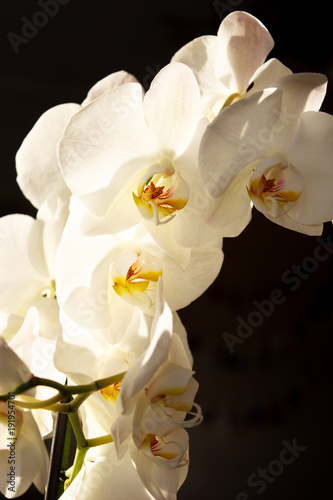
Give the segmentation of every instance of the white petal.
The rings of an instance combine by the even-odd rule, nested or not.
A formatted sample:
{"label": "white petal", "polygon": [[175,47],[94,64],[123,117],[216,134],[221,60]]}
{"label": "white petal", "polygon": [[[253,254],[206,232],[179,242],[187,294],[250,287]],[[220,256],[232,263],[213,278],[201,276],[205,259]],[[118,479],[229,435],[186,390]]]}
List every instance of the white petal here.
{"label": "white petal", "polygon": [[18,331],[22,325],[24,318],[10,313],[0,312],[0,335],[5,341],[8,344],[13,337]]}
{"label": "white petal", "polygon": [[96,196],[89,199],[89,209],[98,215],[103,215],[109,207],[113,199],[133,175],[137,174],[141,169],[154,163],[157,153],[150,133],[147,128],[143,114],[142,99],[143,88],[137,83],[127,83],[102,95],[85,106],[74,116],[67,127],[59,144],[58,153],[59,159],[65,180],[74,194],[80,197],[97,192]]}
{"label": "white petal", "polygon": [[265,88],[274,86],[274,82],[279,79],[285,76],[292,74],[291,70],[281,63],[278,59],[272,58],[267,61],[261,66],[258,69],[254,74],[252,79],[253,87],[248,91],[246,95],[250,95]]}
{"label": "white petal", "polygon": [[[187,266],[190,258],[191,250],[190,248],[186,248],[177,243],[174,236],[174,224],[176,217],[170,221],[166,224],[162,225],[158,225],[152,224],[149,221],[145,223],[145,226],[153,238],[160,247],[178,262],[185,269]],[[177,217],[181,214],[179,213]]]}
{"label": "white petal", "polygon": [[109,267],[112,260],[112,250],[118,243],[118,239],[112,236],[106,235],[91,237],[87,237],[80,234],[80,217],[81,205],[75,204],[68,219],[61,243],[58,251],[56,265],[57,299],[60,306],[71,319],[80,325],[88,329],[108,327],[110,320],[109,308],[107,296]]}
{"label": "white petal", "polygon": [[81,500],[90,500],[100,498],[109,498],[111,491],[113,497],[118,500],[127,500],[131,498],[138,500],[152,500],[152,498],[144,486],[134,466],[130,455],[128,454],[120,461],[116,454],[115,448],[112,444],[106,447],[102,447],[106,450],[100,458],[91,462],[87,460],[79,474],[62,496],[62,500],[73,500],[73,498]]}
{"label": "white petal", "polygon": [[271,149],[270,142],[270,134],[271,128],[277,117],[273,110],[280,110],[281,96],[282,92],[278,90],[265,90],[243,99],[224,109],[207,128],[202,140],[199,152],[199,167],[204,181],[212,197],[220,197],[236,175],[255,160],[270,153]]}
{"label": "white petal", "polygon": [[162,312],[156,316],[151,342],[139,365],[139,369],[136,373],[135,378],[132,382],[131,388],[128,394],[128,397],[132,397],[146,385],[152,378],[160,366],[166,361],[171,343],[172,329],[172,314],[168,305],[165,302]]}
{"label": "white petal", "polygon": [[162,371],[160,371],[157,375],[153,381],[150,385],[147,392],[147,396],[152,400],[157,396],[163,397],[165,395],[179,395],[184,393],[191,377],[193,376],[193,372],[176,364],[169,363]]}
{"label": "white petal", "polygon": [[10,341],[9,346],[11,349],[15,349],[23,344],[32,336],[37,336],[39,332],[39,318],[37,309],[34,307],[30,307],[25,318],[21,328],[14,338]]}
{"label": "white petal", "polygon": [[251,220],[252,212],[251,203],[246,189],[251,173],[251,168],[244,168],[232,181],[223,195],[217,201],[215,207],[205,213],[205,218],[208,224],[220,229],[221,233],[224,237],[234,237],[239,235],[245,228]]}
{"label": "white petal", "polygon": [[40,436],[37,426],[30,412],[24,412],[24,419],[19,438],[16,443],[16,447],[15,480],[15,491],[14,495],[8,489],[5,494],[9,498],[13,498],[21,495],[26,492],[33,482],[40,492],[44,493],[47,480],[49,459],[46,447]]}
{"label": "white petal", "polygon": [[24,140],[17,153],[16,157],[17,181],[22,191],[35,207],[39,208],[53,191],[68,192],[68,189],[63,179],[58,163],[56,153],[56,146],[68,121],[73,114],[80,109],[79,104],[69,103],[56,106],[45,112],[38,120]]}
{"label": "white petal", "polygon": [[0,306],[1,310],[24,316],[33,300],[41,297],[42,291],[49,286],[50,280],[45,262],[42,239],[43,223],[29,216],[18,214],[11,214],[0,219],[0,280],[2,284],[0,292]]}
{"label": "white petal", "polygon": [[223,260],[223,256],[221,238],[216,242],[194,248],[191,250],[191,257],[188,266],[185,270],[176,262],[170,257],[166,255],[163,258],[163,267],[164,271],[163,276],[164,291],[165,297],[172,311],[176,311],[186,306],[201,295],[211,284],[215,279],[220,271]]}
{"label": "white petal", "polygon": [[327,79],[324,75],[313,73],[298,73],[283,77],[274,82],[274,86],[282,90],[282,98],[281,109],[279,112],[275,111],[276,115],[278,119],[274,125],[271,141],[273,148],[278,151],[284,151],[289,145],[293,139],[298,128],[300,115],[304,112],[310,110],[316,111],[320,108],[326,92]]}
{"label": "white petal", "polygon": [[217,57],[218,47],[218,40],[217,36],[208,35],[196,38],[184,46],[174,54],[171,61],[184,63],[190,67],[197,79],[200,89],[202,95],[216,93],[221,93],[221,86],[223,88],[217,77],[215,70],[215,62]]}
{"label": "white petal", "polygon": [[24,382],[28,381],[32,375],[30,371],[23,361],[17,356],[13,350],[8,347],[4,340],[0,336],[0,393],[4,394],[14,390],[17,387]]}
{"label": "white petal", "polygon": [[141,451],[134,447],[131,451],[131,457],[141,481],[145,487],[149,492],[150,498],[153,498],[155,500],[165,500],[165,497],[152,479],[153,462]]}
{"label": "white petal", "polygon": [[86,98],[82,103],[83,106],[87,104],[101,95],[123,84],[131,82],[139,82],[134,76],[129,73],[125,71],[118,71],[107,76],[96,83],[89,91]]}
{"label": "white petal", "polygon": [[257,69],[265,60],[267,56],[274,46],[274,41],[265,26],[257,19],[253,16],[245,12],[237,11],[228,15],[222,22],[218,31],[219,45],[219,52],[216,64],[216,70],[221,82],[228,86],[232,91],[241,93],[245,92],[254,73]]}
{"label": "white petal", "polygon": [[46,263],[48,269],[48,273],[50,277],[54,278],[55,272],[54,265],[55,267],[55,257],[60,241],[61,237],[69,212],[69,199],[59,197],[55,191],[48,198],[39,208],[36,218],[43,222],[43,245]]}
{"label": "white petal", "polygon": [[317,225],[333,219],[333,200],[332,196],[333,178],[333,116],[322,112],[309,111],[302,115],[298,132],[295,139],[286,152],[287,159],[301,172],[304,179],[304,186],[302,194],[289,212],[289,216],[296,222],[300,224],[313,225]]}
{"label": "white petal", "polygon": [[44,338],[51,340],[55,340],[59,331],[59,306],[56,298],[43,297],[36,300],[31,304],[38,310],[39,320],[39,335]]}
{"label": "white petal", "polygon": [[[81,227],[82,233],[87,236],[92,236],[102,234],[114,234],[130,228],[141,221],[141,217],[139,212],[133,201],[132,190],[128,182],[125,192],[120,192],[114,202],[110,206],[105,215],[99,217],[88,211],[86,211],[82,214]],[[86,205],[90,204],[86,197],[83,197],[82,200]]]}
{"label": "white petal", "polygon": [[168,157],[173,157],[181,154],[190,141],[199,117],[200,93],[199,88],[193,73],[186,65],[174,62],[168,65],[159,72],[152,82],[150,88],[146,94],[144,100],[144,108],[145,118],[148,126],[154,136],[159,149],[161,153]]}

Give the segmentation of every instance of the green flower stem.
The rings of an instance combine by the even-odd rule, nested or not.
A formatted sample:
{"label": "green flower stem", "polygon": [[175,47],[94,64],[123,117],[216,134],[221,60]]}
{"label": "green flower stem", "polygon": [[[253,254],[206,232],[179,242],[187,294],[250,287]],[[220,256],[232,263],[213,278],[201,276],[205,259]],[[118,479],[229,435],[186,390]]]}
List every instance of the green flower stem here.
{"label": "green flower stem", "polygon": [[71,444],[72,440],[72,429],[70,421],[67,415],[63,414],[62,417],[67,419],[66,426],[65,435],[64,439],[63,448],[62,458],[60,468],[61,471],[64,471],[68,469],[70,465]]}
{"label": "green flower stem", "polygon": [[27,401],[15,400],[15,404],[16,406],[21,408],[33,410],[34,409],[51,409],[51,406],[54,405],[59,402],[63,398],[61,394],[58,394],[54,396],[53,397],[43,401],[42,400],[38,400],[34,398],[30,398],[32,399],[31,401]]}
{"label": "green flower stem", "polygon": [[73,466],[72,466],[68,481],[66,483],[66,488],[72,482],[81,469],[83,465],[85,456],[89,448],[87,439],[85,438],[81,424],[78,411],[77,410],[69,414],[69,419],[73,429],[77,444],[77,448],[74,460]]}
{"label": "green flower stem", "polygon": [[67,386],[65,386],[55,381],[48,379],[33,376],[30,380],[22,384],[16,388],[13,392],[16,394],[20,394],[34,387],[39,386],[44,386],[52,388],[58,391],[63,397],[68,395]]}
{"label": "green flower stem", "polygon": [[69,414],[69,419],[73,429],[77,444],[78,449],[79,448],[88,448],[88,442],[84,435],[80,420],[78,411]]}
{"label": "green flower stem", "polygon": [[70,478],[66,482],[66,489],[74,479],[81,469],[84,462],[85,456],[89,448],[106,444],[113,442],[113,439],[111,435],[107,435],[95,438],[87,439],[85,438],[81,424],[78,411],[73,411],[75,412],[69,414],[68,417],[72,426],[77,443],[77,448],[73,466],[66,471],[66,476]]}
{"label": "green flower stem", "polygon": [[46,409],[56,412],[71,414],[76,412],[80,406],[93,392],[89,392],[89,393],[80,394],[78,395],[68,403],[59,403],[54,405],[47,408]]}
{"label": "green flower stem", "polygon": [[[44,401],[35,400],[27,402],[16,401],[17,405],[23,408],[30,409],[47,409],[53,411],[60,411],[65,413],[69,413],[75,411],[79,402],[82,403],[82,401],[91,394],[108,386],[120,381],[125,376],[126,372],[123,372],[114,376],[100,379],[89,384],[71,386],[63,385],[55,381],[50,380],[33,376],[28,382],[22,384],[13,391],[11,391],[18,395],[36,386],[44,386],[52,388],[58,391],[58,394]],[[78,396],[70,403],[63,403],[55,404],[63,398],[77,394]],[[0,401],[8,401],[8,394],[4,395],[0,395]],[[85,396],[83,400],[79,399],[79,395]],[[77,404],[73,402],[77,400]]]}
{"label": "green flower stem", "polygon": [[95,438],[88,439],[87,442],[89,447],[93,447],[111,443],[113,440],[112,436],[110,435],[111,434],[107,435]]}
{"label": "green flower stem", "polygon": [[71,469],[70,475],[68,480],[66,481],[65,485],[65,489],[68,487],[78,474],[80,471],[83,465],[84,461],[84,459],[89,448],[83,448],[77,447],[76,454],[75,453],[74,463]]}

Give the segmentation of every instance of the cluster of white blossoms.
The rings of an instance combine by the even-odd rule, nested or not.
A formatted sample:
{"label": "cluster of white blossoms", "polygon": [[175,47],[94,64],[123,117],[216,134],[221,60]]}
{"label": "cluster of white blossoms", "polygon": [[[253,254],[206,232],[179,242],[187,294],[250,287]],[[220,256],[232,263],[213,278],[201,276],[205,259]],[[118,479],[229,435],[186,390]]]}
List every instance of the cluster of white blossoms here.
{"label": "cluster of white blossoms", "polygon": [[[309,235],[321,235],[323,223],[333,219],[333,117],[319,110],[326,92],[326,77],[315,73],[294,73],[275,58],[266,60],[275,42],[261,22],[248,13],[237,11],[224,18],[216,36],[202,36],[182,47],[156,76],[146,92],[134,76],[122,70],[108,76],[95,85],[81,104],[65,103],[44,112],[22,143],[16,158],[18,183],[25,197],[37,208],[36,218],[16,213],[0,218],[0,388],[1,400],[0,469],[9,473],[1,476],[0,491],[9,499],[23,494],[33,482],[41,492],[46,488],[49,461],[43,439],[52,435],[53,419],[51,410],[72,414],[71,422],[78,442],[78,456],[71,471],[63,471],[63,499],[89,500],[97,498],[173,500],[186,477],[189,461],[187,428],[201,422],[201,409],[194,401],[198,389],[186,332],[176,312],[199,297],[217,277],[223,263],[222,238],[237,236],[249,223],[253,206],[278,225]],[[9,439],[16,451],[14,469],[8,465]],[[7,394],[16,394],[9,419]],[[72,394],[70,403],[62,403],[63,395]]]}

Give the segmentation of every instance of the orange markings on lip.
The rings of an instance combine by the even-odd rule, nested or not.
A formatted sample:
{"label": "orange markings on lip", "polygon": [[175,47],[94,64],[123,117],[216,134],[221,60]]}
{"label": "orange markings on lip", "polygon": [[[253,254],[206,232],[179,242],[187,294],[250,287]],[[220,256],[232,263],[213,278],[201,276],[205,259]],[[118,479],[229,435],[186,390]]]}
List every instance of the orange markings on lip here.
{"label": "orange markings on lip", "polygon": [[148,202],[157,198],[161,195],[162,195],[164,190],[164,186],[158,187],[156,187],[154,183],[151,181],[150,183],[143,191],[141,198],[143,201]]}

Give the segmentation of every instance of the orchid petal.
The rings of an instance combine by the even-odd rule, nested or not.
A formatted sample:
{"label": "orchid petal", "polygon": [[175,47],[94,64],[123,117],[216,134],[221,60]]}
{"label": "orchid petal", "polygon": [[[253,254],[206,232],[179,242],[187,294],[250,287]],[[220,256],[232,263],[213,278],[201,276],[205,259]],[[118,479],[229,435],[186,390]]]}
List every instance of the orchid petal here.
{"label": "orchid petal", "polygon": [[333,219],[333,208],[332,197],[333,175],[332,163],[333,153],[333,116],[322,112],[308,111],[302,115],[299,128],[296,137],[286,152],[288,159],[301,173],[304,179],[304,184],[303,193],[288,213],[289,217],[299,224],[317,225]]}
{"label": "orchid petal", "polygon": [[326,92],[327,79],[324,75],[313,73],[298,73],[283,77],[274,82],[274,86],[282,90],[282,101],[280,110],[272,110],[276,114],[277,120],[273,127],[271,140],[272,148],[277,151],[284,151],[290,144],[294,138],[298,128],[300,115],[308,110],[315,111],[319,110]]}
{"label": "orchid petal", "polygon": [[103,94],[126,83],[135,82],[139,81],[131,74],[127,72],[122,70],[111,74],[105,77],[96,83],[89,91],[86,98],[82,103],[83,106],[87,104]]}
{"label": "orchid petal", "polygon": [[85,106],[71,119],[58,146],[58,156],[65,180],[75,195],[81,197],[103,190],[100,194],[89,198],[89,210],[99,215],[103,215],[107,210],[112,199],[129,179],[143,168],[153,163],[156,157],[156,150],[151,136],[144,119],[142,101],[142,87],[137,83],[127,83],[102,95]]}
{"label": "orchid petal", "polygon": [[32,376],[31,372],[26,365],[5,342],[0,336],[0,394],[4,394],[15,390],[21,384],[28,381]]}
{"label": "orchid petal", "polygon": [[0,302],[2,311],[24,316],[32,301],[42,296],[43,290],[49,287],[51,279],[46,266],[42,243],[43,231],[43,225],[42,221],[36,220],[30,216],[18,214],[11,214],[0,219],[0,279],[2,283],[0,294]]}
{"label": "orchid petal", "polygon": [[56,156],[56,147],[64,129],[71,116],[80,109],[79,104],[69,103],[59,105],[52,108],[47,111],[40,117],[22,143],[17,153],[16,157],[17,181],[23,193],[35,207],[39,208],[52,192],[63,192],[65,197],[68,196],[69,191],[63,179]]}
{"label": "orchid petal", "polygon": [[144,99],[144,110],[146,122],[149,128],[154,135],[159,151],[167,157],[172,157],[177,156],[182,153],[190,141],[199,117],[200,93],[199,88],[193,73],[185,64],[175,62],[168,65],[159,72],[152,82],[150,88],[147,92]]}
{"label": "orchid petal", "polygon": [[227,16],[222,22],[219,28],[217,35],[219,39],[219,53],[216,62],[215,69],[221,82],[226,85],[234,92],[241,93],[245,92],[253,75],[259,66],[263,64],[267,56],[274,46],[274,41],[265,26],[257,19],[253,16],[245,12],[237,11]]}
{"label": "orchid petal", "polygon": [[178,62],[183,63],[189,66],[193,72],[198,82],[202,94],[221,93],[221,85],[217,78],[214,67],[214,64],[217,57],[218,49],[218,40],[217,36],[208,35],[196,38],[184,46],[174,54],[170,62]]}
{"label": "orchid petal", "polygon": [[248,96],[256,92],[269,87],[274,87],[276,81],[284,77],[292,74],[291,70],[284,65],[276,58],[272,58],[267,61],[257,69],[253,76],[252,80],[253,84],[252,88],[247,91],[246,95]]}
{"label": "orchid petal", "polygon": [[211,195],[216,198],[221,196],[236,175],[255,160],[270,153],[271,149],[270,140],[270,131],[273,124],[276,120],[276,115],[273,111],[280,108],[282,91],[269,89],[255,94],[239,101],[224,109],[207,128],[202,140],[199,152],[199,167],[204,181]]}

